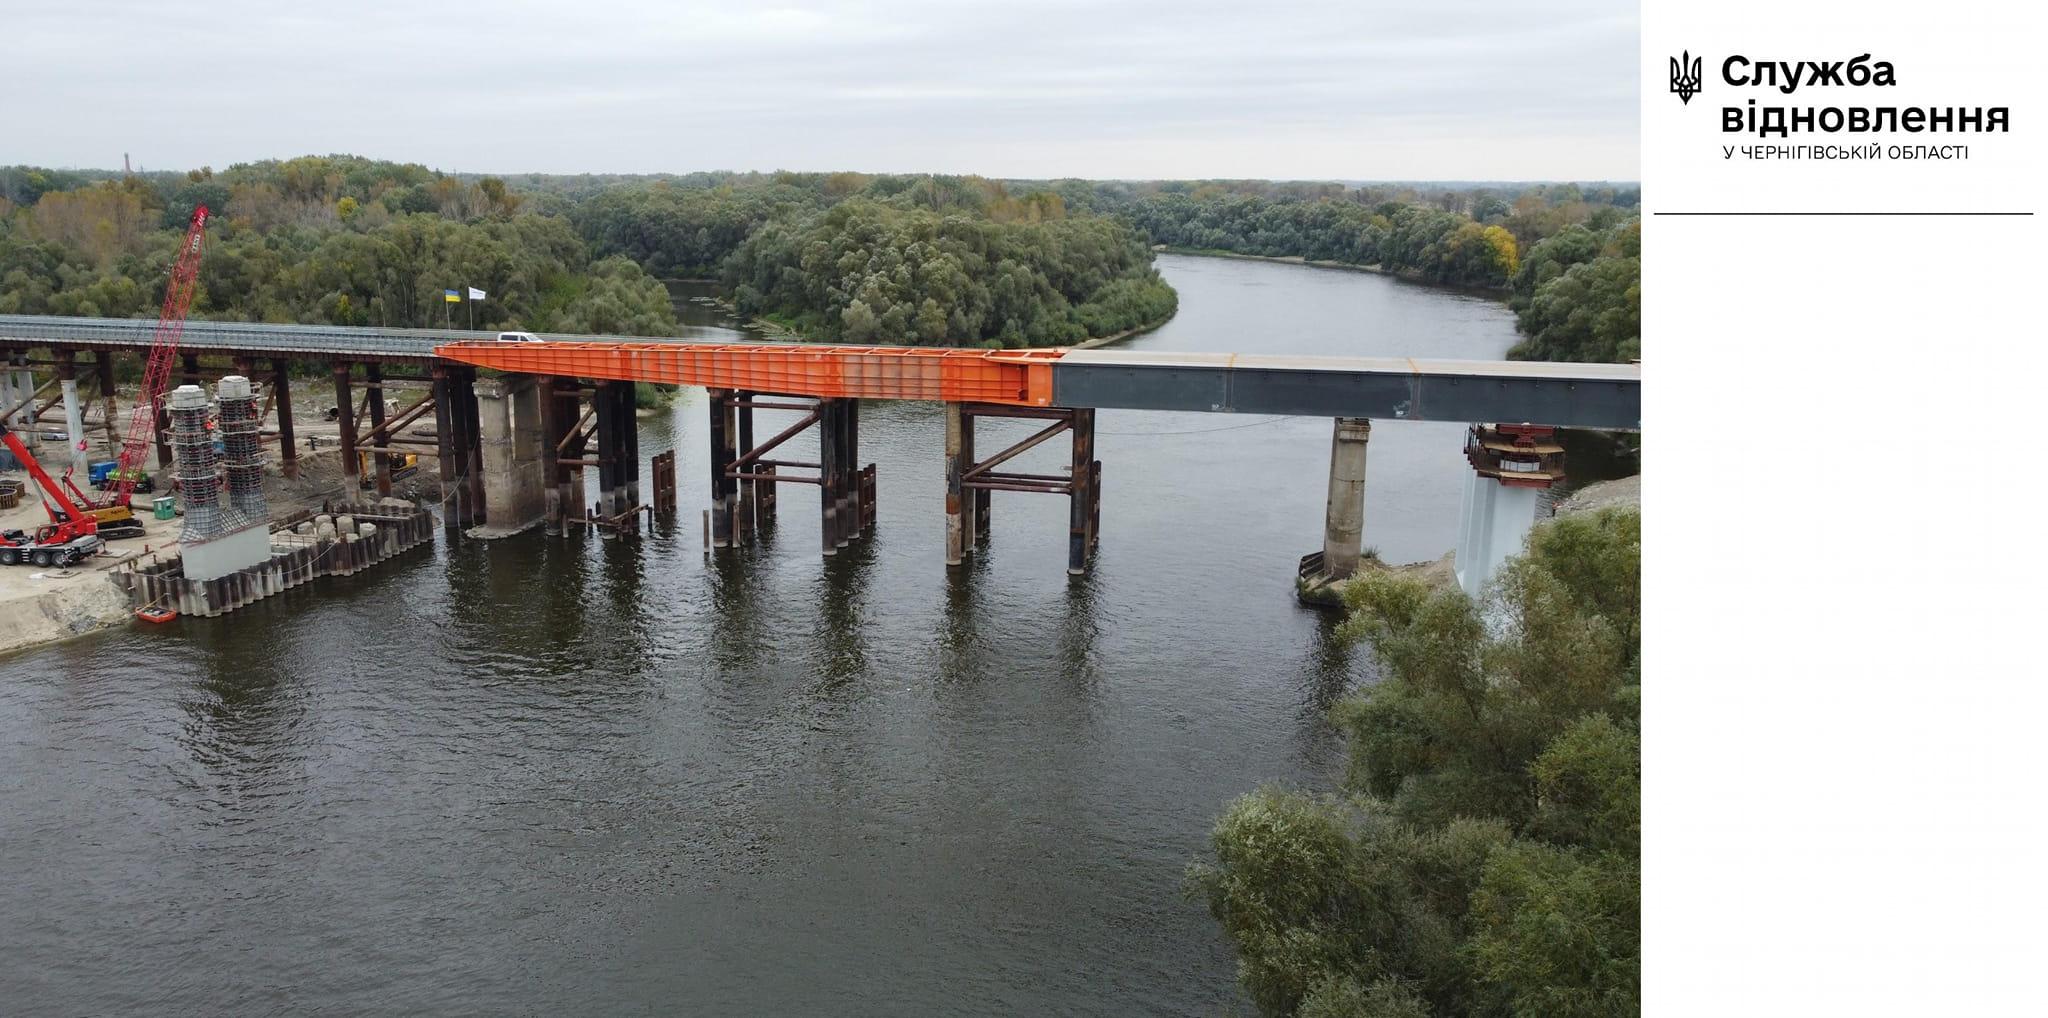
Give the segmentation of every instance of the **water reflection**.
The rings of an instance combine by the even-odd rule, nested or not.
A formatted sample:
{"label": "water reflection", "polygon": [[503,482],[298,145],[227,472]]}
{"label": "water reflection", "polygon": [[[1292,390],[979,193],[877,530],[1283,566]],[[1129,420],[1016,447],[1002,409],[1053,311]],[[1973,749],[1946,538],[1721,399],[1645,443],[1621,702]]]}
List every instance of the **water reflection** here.
{"label": "water reflection", "polygon": [[818,680],[813,692],[823,692],[862,675],[867,669],[867,627],[864,623],[866,613],[868,585],[874,560],[876,541],[870,532],[865,538],[851,542],[828,558],[823,558],[823,568],[817,590],[820,606],[815,674]]}

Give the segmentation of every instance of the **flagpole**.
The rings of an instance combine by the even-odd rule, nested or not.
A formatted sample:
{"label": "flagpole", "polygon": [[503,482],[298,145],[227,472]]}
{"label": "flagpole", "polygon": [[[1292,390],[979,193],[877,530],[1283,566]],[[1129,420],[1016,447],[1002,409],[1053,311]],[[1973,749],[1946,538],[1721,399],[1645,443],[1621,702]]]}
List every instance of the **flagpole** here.
{"label": "flagpole", "polygon": [[474,299],[469,296],[470,288],[465,285],[465,302],[468,308],[469,329],[474,332]]}

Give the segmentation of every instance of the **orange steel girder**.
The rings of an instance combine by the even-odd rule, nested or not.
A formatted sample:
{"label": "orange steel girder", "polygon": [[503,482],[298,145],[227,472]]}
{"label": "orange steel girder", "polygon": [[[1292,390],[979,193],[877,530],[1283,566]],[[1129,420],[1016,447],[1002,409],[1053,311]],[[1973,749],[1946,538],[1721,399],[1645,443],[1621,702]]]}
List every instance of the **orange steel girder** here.
{"label": "orange steel girder", "polygon": [[462,342],[439,346],[434,352],[441,358],[499,371],[593,379],[628,380],[819,397],[889,399],[1050,406],[1052,395],[1052,364],[1067,352],[1063,349],[996,351],[974,349],[792,344],[703,344],[627,342],[555,342],[533,343]]}

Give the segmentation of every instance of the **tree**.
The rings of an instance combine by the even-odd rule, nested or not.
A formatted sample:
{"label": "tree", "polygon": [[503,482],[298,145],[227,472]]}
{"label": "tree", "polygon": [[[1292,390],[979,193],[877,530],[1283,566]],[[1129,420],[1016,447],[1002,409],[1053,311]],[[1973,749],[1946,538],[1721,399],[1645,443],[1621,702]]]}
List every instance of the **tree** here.
{"label": "tree", "polygon": [[1353,612],[1344,631],[1375,649],[1383,677],[1337,710],[1352,756],[1340,796],[1315,796],[1270,787],[1237,800],[1219,820],[1212,837],[1217,861],[1191,868],[1191,888],[1206,901],[1238,952],[1240,982],[1261,1012],[1273,1015],[1634,1015],[1639,998],[1640,688],[1640,515],[1609,510],[1551,521],[1532,532],[1527,554],[1511,561],[1480,601],[1391,573],[1366,574],[1346,593]]}

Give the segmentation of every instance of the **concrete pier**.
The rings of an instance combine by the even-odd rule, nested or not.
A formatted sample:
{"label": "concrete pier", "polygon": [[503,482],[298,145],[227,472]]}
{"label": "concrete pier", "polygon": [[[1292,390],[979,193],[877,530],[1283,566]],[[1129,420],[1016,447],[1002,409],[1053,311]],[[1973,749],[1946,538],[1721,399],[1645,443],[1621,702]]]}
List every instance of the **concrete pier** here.
{"label": "concrete pier", "polygon": [[1541,514],[1543,491],[1564,479],[1562,446],[1556,443],[1553,428],[1527,425],[1471,426],[1464,451],[1471,470],[1466,479],[1455,563],[1458,583],[1468,596],[1479,597],[1507,559],[1522,554],[1527,535]]}
{"label": "concrete pier", "polygon": [[63,404],[70,468],[77,483],[83,484],[88,472],[86,449],[88,443],[84,432],[82,407],[78,395],[76,353],[67,347],[55,350]]}
{"label": "concrete pier", "polygon": [[1325,577],[1344,580],[1357,571],[1363,548],[1364,497],[1370,427],[1370,421],[1362,418],[1336,418],[1334,423],[1326,505],[1325,537],[1323,547]]}
{"label": "concrete pier", "polygon": [[501,537],[519,533],[543,522],[547,509],[547,480],[541,458],[543,435],[538,388],[532,376],[508,375],[500,379],[478,380],[472,387],[479,405],[478,433],[482,451],[487,523],[471,533],[481,537]]}

